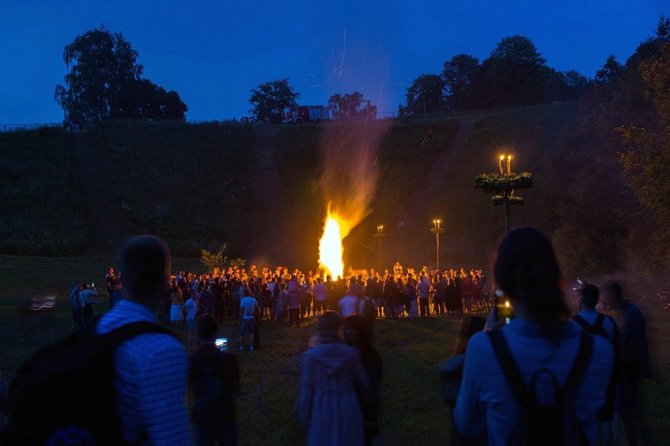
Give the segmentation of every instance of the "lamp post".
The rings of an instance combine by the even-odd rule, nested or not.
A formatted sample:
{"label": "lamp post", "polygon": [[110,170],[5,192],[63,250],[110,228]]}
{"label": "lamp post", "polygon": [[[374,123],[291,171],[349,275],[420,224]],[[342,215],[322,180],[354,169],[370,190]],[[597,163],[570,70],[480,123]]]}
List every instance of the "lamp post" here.
{"label": "lamp post", "polygon": [[382,269],[382,241],[385,236],[386,238],[386,234],[383,231],[384,227],[383,225],[379,225],[378,227],[377,225],[377,232],[372,236],[378,240],[378,270],[381,276],[383,270]]}
{"label": "lamp post", "polygon": [[441,225],[441,219],[433,219],[433,228],[431,228],[431,232],[435,234],[436,242],[436,267],[439,271],[439,250],[440,235],[446,231]]}

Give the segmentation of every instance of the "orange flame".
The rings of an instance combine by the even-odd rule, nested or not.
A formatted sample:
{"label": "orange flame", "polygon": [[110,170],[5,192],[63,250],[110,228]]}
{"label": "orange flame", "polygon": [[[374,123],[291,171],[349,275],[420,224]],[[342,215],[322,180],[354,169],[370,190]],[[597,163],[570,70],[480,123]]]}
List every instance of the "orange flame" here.
{"label": "orange flame", "polygon": [[349,233],[352,228],[360,222],[360,220],[353,221],[343,216],[336,212],[333,212],[329,203],[326,216],[324,222],[324,227],[323,234],[319,242],[319,266],[325,273],[335,278],[344,276],[343,248],[342,241]]}

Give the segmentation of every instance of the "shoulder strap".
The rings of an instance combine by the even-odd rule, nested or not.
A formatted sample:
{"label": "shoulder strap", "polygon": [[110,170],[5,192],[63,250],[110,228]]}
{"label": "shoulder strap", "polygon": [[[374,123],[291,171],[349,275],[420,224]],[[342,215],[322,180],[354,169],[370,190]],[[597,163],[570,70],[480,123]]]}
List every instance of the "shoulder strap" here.
{"label": "shoulder strap", "polygon": [[114,348],[124,342],[139,335],[151,333],[165,334],[177,337],[171,330],[162,327],[154,323],[145,321],[139,321],[125,324],[109,332],[102,335],[96,335],[95,330],[103,315],[98,315],[93,318],[80,332],[82,336],[90,337],[93,336],[97,337],[101,343],[108,347]]}
{"label": "shoulder strap", "polygon": [[591,328],[590,324],[581,316],[576,314],[573,318],[573,319],[583,330],[587,330]]}
{"label": "shoulder strap", "polygon": [[563,403],[564,407],[570,406],[574,400],[579,389],[582,383],[592,356],[593,348],[593,335],[587,332],[582,331],[579,348],[574,362],[563,389]]}
{"label": "shoulder strap", "polygon": [[497,329],[486,332],[492,344],[494,352],[506,378],[511,390],[520,406],[525,406],[528,402],[528,390],[520,371],[515,362],[508,344],[501,329]]}
{"label": "shoulder strap", "polygon": [[603,327],[603,323],[605,318],[605,315],[601,313],[598,313],[597,317],[594,323],[594,326],[597,327]]}

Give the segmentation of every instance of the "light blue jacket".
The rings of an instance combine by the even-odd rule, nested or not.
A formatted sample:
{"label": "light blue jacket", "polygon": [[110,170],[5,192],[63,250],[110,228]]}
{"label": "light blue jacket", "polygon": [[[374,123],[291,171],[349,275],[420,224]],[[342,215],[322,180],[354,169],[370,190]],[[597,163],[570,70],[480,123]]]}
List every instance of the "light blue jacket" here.
{"label": "light blue jacket", "polygon": [[[486,333],[482,332],[474,335],[468,344],[463,377],[454,413],[454,420],[459,431],[473,436],[487,427],[490,445],[507,445],[520,413],[519,407],[511,391]],[[577,324],[571,321],[564,324],[560,331],[560,342],[556,345],[546,338],[537,324],[517,318],[502,328],[515,361],[527,384],[536,369],[544,367],[552,371],[560,385],[564,386],[575,359],[580,341],[581,330]],[[597,413],[606,401],[606,395],[614,359],[613,348],[607,340],[599,336],[594,336],[593,353],[583,382],[577,394],[572,410],[584,426],[590,445],[595,443],[598,427]],[[539,404],[546,404],[553,401],[553,386],[546,375],[539,375],[537,386]]]}

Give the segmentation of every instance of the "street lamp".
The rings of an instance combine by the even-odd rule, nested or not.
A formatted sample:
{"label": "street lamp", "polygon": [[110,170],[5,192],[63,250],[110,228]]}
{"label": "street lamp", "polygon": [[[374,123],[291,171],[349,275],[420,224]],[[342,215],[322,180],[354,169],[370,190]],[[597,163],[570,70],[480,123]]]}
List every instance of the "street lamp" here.
{"label": "street lamp", "polygon": [[445,229],[441,226],[441,220],[439,219],[434,219],[433,222],[433,228],[431,228],[431,232],[435,234],[436,242],[436,267],[439,271],[439,242],[440,234],[444,233]]}
{"label": "street lamp", "polygon": [[378,270],[381,276],[383,270],[382,269],[382,241],[385,236],[386,238],[386,234],[383,231],[384,227],[383,225],[379,225],[378,227],[377,225],[377,232],[372,236],[378,240],[379,247],[378,248]]}

